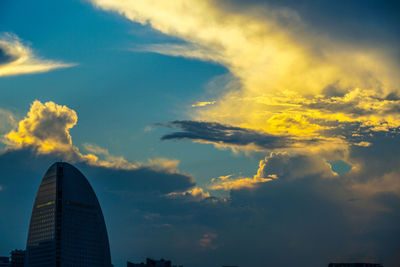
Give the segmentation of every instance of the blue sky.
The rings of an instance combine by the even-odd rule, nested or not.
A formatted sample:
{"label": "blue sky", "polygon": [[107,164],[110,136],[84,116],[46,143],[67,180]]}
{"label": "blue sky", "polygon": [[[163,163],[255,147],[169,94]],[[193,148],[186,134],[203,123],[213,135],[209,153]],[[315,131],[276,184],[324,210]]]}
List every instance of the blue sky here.
{"label": "blue sky", "polygon": [[104,0],[19,1],[3,0],[0,5],[0,165],[3,169],[0,179],[0,212],[7,215],[0,222],[0,254],[7,255],[12,248],[24,248],[31,209],[37,188],[43,175],[52,162],[63,159],[79,167],[93,185],[101,203],[110,235],[112,258],[115,266],[123,266],[127,260],[140,261],[146,256],[169,258],[186,266],[256,265],[287,266],[295,262],[302,266],[323,265],[336,260],[350,261],[375,260],[390,266],[398,266],[400,244],[395,237],[400,231],[397,223],[400,212],[400,172],[397,154],[400,104],[399,55],[400,7],[396,1],[350,1],[339,4],[335,1],[260,1],[180,0],[175,2]]}
{"label": "blue sky", "polygon": [[[2,31],[15,33],[43,57],[78,64],[74,67],[36,75],[6,77],[1,80],[3,90],[1,98],[7,103],[3,108],[14,110],[20,117],[24,116],[33,100],[37,99],[43,102],[53,101],[74,109],[78,114],[78,125],[71,130],[75,144],[95,143],[129,159],[140,161],[153,157],[181,158],[181,168],[191,172],[195,172],[208,180],[211,175],[218,175],[219,170],[214,167],[214,173],[203,173],[200,168],[190,168],[190,165],[206,164],[212,169],[213,162],[218,161],[218,165],[225,163],[230,169],[232,160],[243,167],[242,161],[251,162],[257,166],[257,159],[250,160],[242,156],[233,157],[230,151],[216,151],[210,146],[159,142],[160,137],[165,130],[151,125],[155,123],[187,118],[186,114],[192,103],[202,98],[208,83],[215,77],[228,73],[225,68],[216,64],[161,55],[153,53],[141,53],[129,51],[144,44],[178,40],[158,33],[150,28],[131,23],[112,14],[100,12],[87,3],[75,1],[29,3],[5,1]],[[184,153],[191,150],[197,151],[189,158],[184,157]],[[26,28],[26,23],[33,21],[34,25]],[[154,131],[146,132],[145,127],[152,127]],[[47,8],[52,12],[39,12]],[[43,13],[38,20],[37,15]],[[249,167],[243,169],[249,171]]]}

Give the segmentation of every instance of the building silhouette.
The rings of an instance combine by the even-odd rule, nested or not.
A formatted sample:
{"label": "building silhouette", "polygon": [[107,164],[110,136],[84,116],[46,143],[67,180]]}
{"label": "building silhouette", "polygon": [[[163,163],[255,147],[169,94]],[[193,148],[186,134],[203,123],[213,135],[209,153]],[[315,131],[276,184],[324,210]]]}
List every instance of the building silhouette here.
{"label": "building silhouette", "polygon": [[72,266],[76,267],[93,266],[111,267],[111,261],[108,237],[103,215],[95,193],[87,180],[79,170],[66,162],[57,162],[48,169],[41,183],[35,199],[29,229],[26,250],[25,267],[61,267]]}
{"label": "building silhouette", "polygon": [[16,249],[11,251],[11,267],[24,267],[25,259],[25,250],[18,250]]}
{"label": "building silhouette", "polygon": [[1,256],[0,259],[0,267],[8,267],[10,266],[10,262],[9,257]]}
{"label": "building silhouette", "polygon": [[138,264],[132,263],[128,261],[127,263],[127,267],[184,267],[182,266],[171,265],[171,261],[162,259],[160,260],[155,260],[148,258],[146,258],[146,263],[142,263],[144,262]]}
{"label": "building silhouette", "polygon": [[331,263],[327,266],[330,267],[384,267],[380,264],[372,263]]}

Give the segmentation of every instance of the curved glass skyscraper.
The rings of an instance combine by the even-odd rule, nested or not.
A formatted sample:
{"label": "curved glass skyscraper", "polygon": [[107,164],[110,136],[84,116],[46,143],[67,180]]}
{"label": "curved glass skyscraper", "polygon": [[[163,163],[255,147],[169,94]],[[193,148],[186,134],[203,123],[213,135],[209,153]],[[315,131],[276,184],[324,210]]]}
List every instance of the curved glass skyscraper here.
{"label": "curved glass skyscraper", "polygon": [[111,262],[109,244],[104,218],[96,196],[88,181],[79,170],[67,163],[57,162],[50,167],[43,178],[36,197],[32,213],[28,235],[25,265],[27,267],[80,267],[97,266],[112,267]]}

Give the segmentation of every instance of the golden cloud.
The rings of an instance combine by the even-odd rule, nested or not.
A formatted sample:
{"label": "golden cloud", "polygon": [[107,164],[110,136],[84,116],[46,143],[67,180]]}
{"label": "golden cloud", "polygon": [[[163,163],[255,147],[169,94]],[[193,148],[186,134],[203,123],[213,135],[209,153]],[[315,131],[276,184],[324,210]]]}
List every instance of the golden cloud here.
{"label": "golden cloud", "polygon": [[70,64],[54,61],[41,59],[37,57],[29,47],[25,46],[17,36],[9,33],[4,34],[0,35],[0,76],[8,76],[24,74],[47,72],[54,69],[71,67],[77,64]]}
{"label": "golden cloud", "polygon": [[256,16],[250,12],[237,13],[212,0],[179,0],[175,1],[153,0],[137,0],[133,1],[113,0],[90,0],[93,4],[102,9],[116,12],[131,20],[151,27],[165,34],[180,38],[187,44],[165,44],[149,45],[147,50],[159,53],[217,62],[230,70],[238,86],[228,86],[227,92],[219,96],[215,103],[196,110],[191,114],[193,119],[217,122],[266,132],[270,134],[286,134],[299,137],[299,139],[317,137],[326,140],[333,149],[347,141],[347,135],[355,132],[330,135],[332,129],[356,123],[373,131],[386,131],[400,126],[400,100],[396,96],[400,77],[396,74],[398,67],[380,50],[348,44],[312,33],[295,12],[286,9],[260,8],[264,16]]}
{"label": "golden cloud", "polygon": [[316,177],[325,179],[338,178],[337,174],[333,172],[330,165],[323,158],[312,155],[297,155],[284,152],[273,152],[258,163],[260,164],[256,174],[252,177],[244,177],[234,178],[233,175],[222,176],[212,179],[209,188],[213,190],[226,190],[224,191],[236,190],[244,188],[253,188],[258,186],[259,184],[269,182],[280,179],[287,181],[298,179]]}
{"label": "golden cloud", "polygon": [[211,196],[209,192],[205,192],[203,188],[199,187],[196,186],[184,192],[176,192],[170,193],[166,196],[171,197],[178,197],[183,196],[189,197],[187,196],[191,197],[189,198],[195,201],[200,201],[204,199],[208,198]]}
{"label": "golden cloud", "polygon": [[69,150],[72,145],[71,137],[69,131],[77,122],[77,113],[65,106],[58,105],[53,102],[48,102],[44,104],[36,100],[32,104],[26,117],[18,123],[18,128],[10,132],[5,136],[11,146],[19,148],[26,146],[33,146],[41,153],[47,153],[55,151],[62,151]]}
{"label": "golden cloud", "polygon": [[203,107],[208,105],[212,105],[216,103],[216,101],[198,101],[194,103],[190,106],[195,107]]}
{"label": "golden cloud", "polygon": [[3,137],[8,149],[16,149],[33,148],[38,154],[55,154],[66,160],[74,162],[82,161],[94,166],[100,166],[108,168],[131,170],[141,168],[151,168],[152,170],[173,173],[178,173],[177,168],[179,164],[178,160],[162,158],[150,159],[146,162],[131,162],[120,156],[112,155],[109,151],[94,144],[84,143],[83,148],[89,153],[85,154],[80,152],[79,148],[74,145],[69,131],[77,124],[78,117],[75,111],[65,106],[59,105],[53,102],[42,103],[36,99],[32,104],[25,118],[18,122],[16,129],[12,130]]}

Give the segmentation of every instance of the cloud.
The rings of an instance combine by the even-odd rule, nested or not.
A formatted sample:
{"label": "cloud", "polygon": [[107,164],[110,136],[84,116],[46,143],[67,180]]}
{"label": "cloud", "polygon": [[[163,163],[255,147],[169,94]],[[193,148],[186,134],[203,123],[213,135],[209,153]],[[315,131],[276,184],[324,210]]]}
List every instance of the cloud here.
{"label": "cloud", "polygon": [[272,182],[278,179],[287,180],[305,178],[315,178],[319,179],[334,178],[338,176],[332,171],[330,164],[323,159],[323,158],[315,156],[284,153],[280,152],[277,153],[273,152],[267,157],[259,162],[259,167],[256,174],[252,177],[243,177],[235,178],[231,175],[223,176],[212,179],[209,188],[213,190],[226,190],[224,191],[238,190],[244,188],[249,188],[249,189],[258,187],[261,183]]}
{"label": "cloud", "polygon": [[259,183],[263,183],[273,181],[271,180],[276,179],[276,176],[270,174],[269,178],[259,177],[255,176],[252,178],[239,178],[235,179],[219,180],[214,180],[214,182],[208,187],[212,190],[223,190],[227,191],[236,190],[244,188],[252,188],[256,187]]}
{"label": "cloud", "polygon": [[[387,266],[397,266],[399,262],[397,256],[399,248],[398,236],[400,229],[398,225],[400,201],[399,194],[386,190],[371,194],[352,189],[353,181],[364,182],[375,177],[386,169],[389,174],[399,169],[399,158],[395,157],[400,142],[390,137],[383,136],[374,141],[381,146],[354,147],[351,153],[354,166],[371,165],[366,168],[357,168],[344,175],[331,177],[327,163],[323,159],[302,155],[283,153],[272,153],[262,160],[256,174],[263,178],[274,173],[278,176],[270,182],[258,183],[253,186],[231,189],[227,198],[207,197],[196,200],[191,195],[205,190],[197,189],[192,177],[182,174],[174,174],[143,167],[129,170],[90,165],[86,162],[74,163],[89,180],[97,194],[103,210],[109,233],[114,262],[120,258],[121,266],[129,258],[135,259],[140,255],[160,255],[188,266],[221,266],[228,263],[246,267],[255,266],[261,262],[274,266],[321,266],[336,258],[344,261],[368,258],[377,258]],[[0,232],[4,241],[19,239],[18,244],[24,244],[26,237],[22,230],[26,228],[36,191],[45,170],[60,157],[53,154],[39,154],[30,147],[17,150],[8,150],[0,154],[0,184],[7,189],[0,193],[0,211],[9,217],[0,226]],[[393,147],[392,155],[379,150],[382,146]],[[384,156],[387,165],[378,165],[379,159]],[[227,181],[235,177],[225,177],[216,180]]]}
{"label": "cloud", "polygon": [[15,35],[10,33],[4,33],[0,35],[0,76],[8,76],[25,74],[46,72],[50,71],[54,69],[71,67],[77,64],[71,64],[48,60],[40,59],[42,58],[37,57],[31,49],[23,44],[21,40]]}
{"label": "cloud", "polygon": [[4,137],[9,141],[9,145],[12,147],[20,148],[28,146],[32,146],[40,152],[43,153],[55,151],[63,151],[71,149],[72,145],[72,142],[69,130],[76,125],[78,117],[75,111],[65,106],[58,105],[53,102],[48,102],[44,104],[36,100],[32,104],[26,117],[18,123],[18,127],[17,130],[13,130]]}
{"label": "cloud", "polygon": [[7,132],[16,127],[17,124],[16,119],[13,113],[7,110],[3,109],[0,108],[0,134]]}
{"label": "cloud", "polygon": [[307,143],[318,143],[319,140],[303,140],[299,141],[292,137],[288,136],[271,135],[260,131],[227,125],[214,122],[194,121],[173,121],[166,126],[171,127],[179,127],[184,131],[171,133],[165,135],[161,137],[161,140],[188,139],[206,143],[212,143],[216,145],[229,145],[244,148],[248,147],[255,148],[259,150],[278,149],[288,148],[300,146],[302,142]]}
{"label": "cloud", "polygon": [[355,183],[352,185],[352,189],[357,192],[366,196],[372,196],[381,194],[386,193],[392,193],[400,196],[400,180],[398,172],[384,173],[382,177],[378,177],[359,183]]}
{"label": "cloud", "polygon": [[194,103],[190,106],[195,107],[203,107],[208,105],[212,105],[216,103],[216,101],[198,101]]}
{"label": "cloud", "polygon": [[325,139],[331,143],[331,149],[336,149],[344,144],[352,142],[351,135],[336,135],[334,138],[329,134],[333,127],[346,127],[350,124],[356,123],[373,131],[389,131],[400,127],[399,99],[387,98],[398,94],[398,64],[386,50],[350,43],[319,34],[308,25],[295,10],[272,4],[259,4],[256,0],[250,7],[230,1],[202,0],[189,1],[181,0],[172,3],[163,1],[132,1],[90,0],[95,6],[104,10],[115,12],[135,22],[150,26],[160,32],[184,40],[184,44],[164,44],[148,45],[147,51],[217,62],[227,68],[233,76],[238,86],[232,86],[228,83],[213,105],[208,105],[201,109],[194,109],[190,115],[193,120],[211,121],[264,132],[270,135],[288,135],[307,140],[311,138]]}
{"label": "cloud", "polygon": [[190,200],[199,201],[206,199],[211,197],[210,193],[203,190],[203,188],[197,186],[183,192],[176,192],[170,193],[166,196],[174,198],[183,197],[184,197]]}
{"label": "cloud", "polygon": [[64,160],[75,162],[85,162],[90,165],[108,168],[131,170],[144,168],[148,168],[155,171],[166,172],[172,174],[179,174],[177,168],[179,164],[178,160],[172,159],[160,158],[150,159],[146,162],[131,162],[120,156],[113,155],[106,149],[102,148],[95,144],[84,143],[83,147],[88,153],[86,154],[82,153],[79,148],[74,145],[69,131],[77,124],[78,117],[75,111],[65,106],[59,105],[51,101],[45,103],[35,100],[32,104],[28,113],[22,120],[14,124],[18,125],[12,130],[4,135],[3,141],[5,142],[7,150],[17,150],[30,149],[41,155],[51,154],[56,155]]}
{"label": "cloud", "polygon": [[233,174],[229,174],[229,175],[220,176],[215,178],[212,178],[211,181],[213,182],[219,180],[225,180],[230,178],[234,175]]}
{"label": "cloud", "polygon": [[332,170],[330,164],[320,157],[311,155],[303,155],[299,154],[291,155],[288,153],[274,153],[274,152],[259,162],[259,168],[255,176],[260,178],[267,177],[274,175],[278,178],[283,179],[297,179],[307,177],[314,177],[323,179],[336,177],[335,173]]}
{"label": "cloud", "polygon": [[124,157],[112,155],[107,149],[102,148],[95,144],[83,143],[83,147],[85,150],[93,155],[96,155],[96,162],[99,157],[103,158],[102,162],[106,162],[110,165],[108,166],[113,166],[128,169],[133,169],[138,167],[138,165],[130,162],[125,159]]}
{"label": "cloud", "polygon": [[[116,186],[112,188],[122,200],[124,228],[115,211],[112,223],[122,229],[117,244],[129,254],[136,247],[138,252],[164,253],[184,260],[185,265],[201,266],[224,265],[227,259],[240,266],[258,266],[261,261],[272,266],[322,266],[331,260],[338,259],[345,261],[367,258],[378,258],[387,266],[398,266],[399,237],[400,229],[398,225],[400,201],[397,184],[400,162],[396,153],[399,149],[397,129],[399,125],[397,63],[382,49],[350,44],[313,32],[295,11],[267,5],[233,9],[230,1],[195,0],[187,1],[146,1],[92,0],[97,7],[117,13],[131,20],[151,27],[165,34],[182,39],[185,43],[177,45],[165,44],[148,46],[148,51],[216,62],[224,66],[232,73],[233,79],[217,98],[215,104],[192,110],[191,120],[173,122],[169,125],[183,130],[163,136],[163,140],[183,139],[253,150],[289,150],[294,144],[305,144],[295,153],[274,152],[261,160],[256,173],[253,177],[222,176],[211,183],[229,191],[229,199],[207,197],[199,201],[189,201],[191,187],[181,187],[179,193],[169,190],[162,196],[132,194]],[[347,173],[336,175],[327,160],[347,161],[353,168]],[[210,233],[215,234],[218,246],[214,251],[200,249],[199,240],[204,239],[204,244],[210,244]],[[313,149],[314,140],[324,141],[318,152]],[[337,149],[335,153],[326,152]]]}

